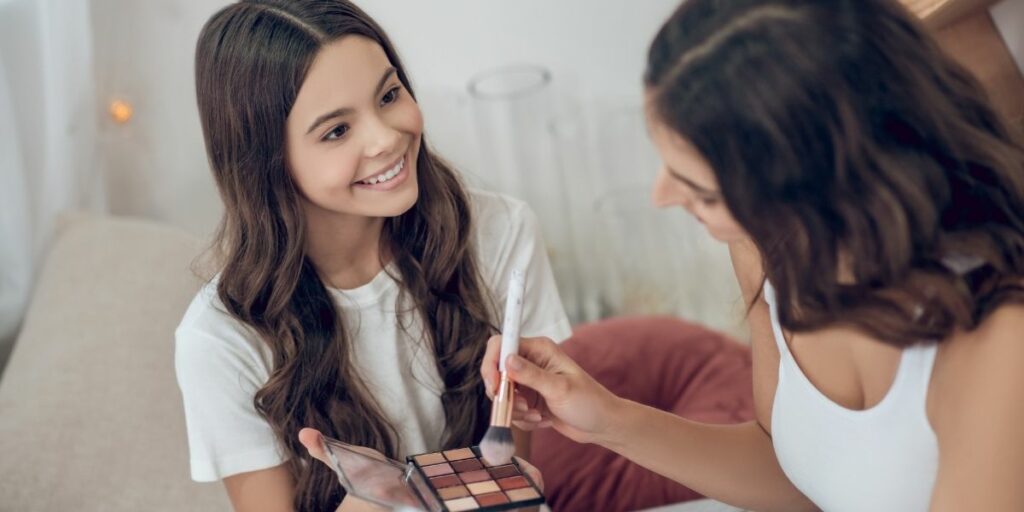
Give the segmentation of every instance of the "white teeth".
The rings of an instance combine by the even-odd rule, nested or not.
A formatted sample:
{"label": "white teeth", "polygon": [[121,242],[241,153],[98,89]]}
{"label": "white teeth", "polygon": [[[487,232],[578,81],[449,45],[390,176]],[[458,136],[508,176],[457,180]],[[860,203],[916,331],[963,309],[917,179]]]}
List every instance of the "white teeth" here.
{"label": "white teeth", "polygon": [[394,168],[384,173],[363,181],[371,185],[385,182],[392,179],[399,174],[404,166],[404,158],[398,162]]}

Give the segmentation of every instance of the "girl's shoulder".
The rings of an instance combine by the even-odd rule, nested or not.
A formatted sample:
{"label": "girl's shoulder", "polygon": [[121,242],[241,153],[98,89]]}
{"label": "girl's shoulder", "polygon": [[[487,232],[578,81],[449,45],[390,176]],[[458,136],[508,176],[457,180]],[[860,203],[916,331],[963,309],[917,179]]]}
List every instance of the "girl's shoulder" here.
{"label": "girl's shoulder", "polygon": [[219,273],[200,288],[190,303],[176,331],[199,331],[214,335],[226,330],[235,331],[241,327],[240,323],[231,316],[218,294]]}
{"label": "girl's shoulder", "polygon": [[495,279],[502,280],[507,279],[508,271],[513,264],[523,264],[529,262],[538,248],[544,246],[537,219],[530,207],[523,201],[498,193],[476,190],[469,190],[469,199],[471,207],[473,239],[479,262],[486,281],[493,283]]}
{"label": "girl's shoulder", "polygon": [[563,308],[538,219],[526,202],[497,193],[471,190],[470,195],[472,222],[477,259],[482,280],[497,313],[503,312],[509,277],[513,270],[526,271],[526,284],[521,332],[525,336],[544,336],[559,341],[566,339],[571,335],[571,327]]}
{"label": "girl's shoulder", "polygon": [[205,365],[218,360],[223,362],[230,360],[249,366],[264,366],[268,361],[265,346],[257,333],[230,314],[218,295],[217,290],[218,277],[214,277],[199,290],[189,305],[181,321],[175,331],[175,343],[176,361],[179,366]]}
{"label": "girl's shoulder", "polygon": [[477,232],[506,231],[511,227],[518,227],[527,224],[536,225],[535,217],[527,202],[499,193],[471,188],[468,192],[472,221]]}

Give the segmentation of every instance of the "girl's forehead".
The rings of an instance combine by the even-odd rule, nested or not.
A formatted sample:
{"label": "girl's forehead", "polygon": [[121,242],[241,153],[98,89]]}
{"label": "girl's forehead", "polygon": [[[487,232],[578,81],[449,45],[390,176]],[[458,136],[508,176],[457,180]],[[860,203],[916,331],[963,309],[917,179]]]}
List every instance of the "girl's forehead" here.
{"label": "girl's forehead", "polygon": [[333,111],[356,111],[374,102],[379,89],[394,73],[392,66],[384,50],[376,41],[360,36],[346,36],[323,46],[315,58],[301,86],[289,116],[301,124],[304,132],[306,126],[325,113]]}
{"label": "girl's forehead", "polygon": [[309,86],[330,91],[357,89],[361,87],[372,88],[376,86],[381,74],[392,66],[384,50],[376,41],[360,36],[352,36],[344,37],[326,44],[320,49],[308,70],[303,88]]}

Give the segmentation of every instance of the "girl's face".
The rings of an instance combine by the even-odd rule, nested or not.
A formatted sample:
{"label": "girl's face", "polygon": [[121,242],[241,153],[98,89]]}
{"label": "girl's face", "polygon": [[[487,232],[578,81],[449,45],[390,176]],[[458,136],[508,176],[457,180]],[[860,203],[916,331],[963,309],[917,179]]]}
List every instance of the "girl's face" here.
{"label": "girl's face", "polygon": [[337,215],[349,217],[395,217],[407,211],[417,201],[418,191],[416,162],[421,140],[423,122],[418,106],[400,81],[394,68],[381,46],[372,40],[361,36],[346,36],[323,47],[312,64],[286,121],[286,159],[292,177],[303,198],[307,213]]}
{"label": "girl's face", "polygon": [[694,147],[648,111],[647,116],[648,130],[653,143],[662,160],[655,183],[652,196],[655,206],[661,208],[680,206],[690,213],[702,223],[713,238],[726,243],[744,240],[748,237],[744,230],[734,219],[724,201],[714,174],[709,165]]}

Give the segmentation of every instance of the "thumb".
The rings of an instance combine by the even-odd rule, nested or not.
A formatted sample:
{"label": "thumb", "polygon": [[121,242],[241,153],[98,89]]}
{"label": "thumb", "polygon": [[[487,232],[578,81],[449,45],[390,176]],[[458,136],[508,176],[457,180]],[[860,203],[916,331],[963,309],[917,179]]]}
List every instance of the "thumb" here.
{"label": "thumb", "polygon": [[546,402],[558,401],[568,390],[568,381],[566,376],[545,370],[519,355],[514,354],[509,356],[506,362],[510,377],[516,384],[525,386],[534,390],[544,398]]}
{"label": "thumb", "polygon": [[306,448],[312,457],[326,463],[330,464],[324,448],[322,433],[312,428],[303,428],[298,435],[300,441]]}

